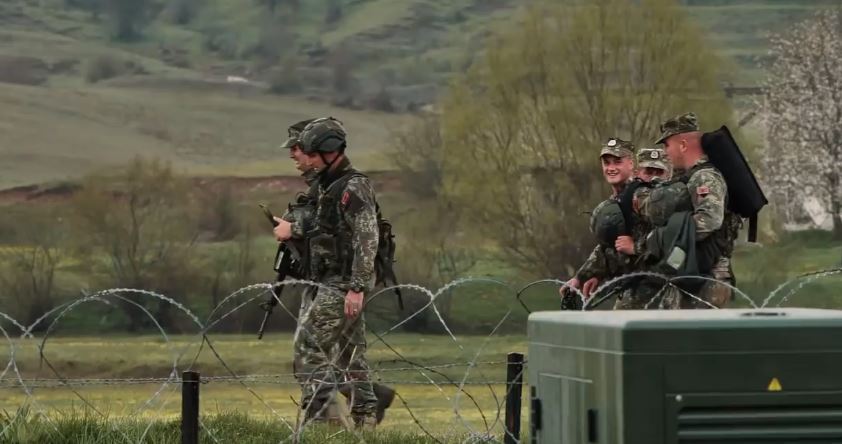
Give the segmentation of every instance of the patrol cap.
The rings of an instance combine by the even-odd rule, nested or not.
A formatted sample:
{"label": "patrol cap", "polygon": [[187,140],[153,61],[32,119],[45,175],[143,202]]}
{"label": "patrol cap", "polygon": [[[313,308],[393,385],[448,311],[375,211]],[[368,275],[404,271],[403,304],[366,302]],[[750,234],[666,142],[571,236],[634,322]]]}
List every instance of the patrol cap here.
{"label": "patrol cap", "polygon": [[298,137],[305,127],[315,119],[311,118],[311,119],[302,120],[292,125],[288,129],[288,138],[285,142],[281,144],[280,149],[287,150],[299,145],[299,141]]}
{"label": "patrol cap", "polygon": [[665,142],[665,140],[674,135],[691,132],[699,131],[699,128],[697,116],[692,112],[688,112],[668,119],[661,124],[660,127],[661,136],[656,140],[655,144],[661,144]]}
{"label": "patrol cap", "polygon": [[315,120],[315,117],[310,119],[303,120],[291,125],[288,129],[288,135],[290,138],[299,136],[306,126]]}
{"label": "patrol cap", "polygon": [[648,168],[646,167],[657,168],[665,171],[669,170],[669,165],[665,155],[665,151],[661,148],[643,148],[637,152],[637,163],[639,168]]}
{"label": "patrol cap", "polygon": [[607,155],[615,156],[620,158],[625,157],[631,157],[635,149],[633,143],[617,138],[609,138],[602,146],[600,153],[600,157]]}

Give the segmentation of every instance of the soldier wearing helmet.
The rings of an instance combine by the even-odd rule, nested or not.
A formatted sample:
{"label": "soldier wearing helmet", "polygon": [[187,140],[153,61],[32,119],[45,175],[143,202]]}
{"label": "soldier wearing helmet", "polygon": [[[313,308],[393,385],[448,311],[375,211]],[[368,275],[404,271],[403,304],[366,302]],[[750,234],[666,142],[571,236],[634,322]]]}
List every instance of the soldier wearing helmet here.
{"label": "soldier wearing helmet", "polygon": [[[307,420],[318,419],[333,397],[336,385],[350,385],[352,392],[351,414],[357,426],[374,425],[378,415],[378,400],[369,377],[369,369],[365,356],[366,347],[364,318],[362,313],[364,298],[374,285],[375,259],[379,240],[375,194],[368,178],[353,168],[345,152],[347,145],[347,132],[339,120],[329,117],[312,120],[289,143],[302,151],[304,163],[314,171],[318,191],[313,232],[308,233],[309,256],[308,260],[311,279],[323,285],[306,293],[305,297],[311,308],[301,316],[294,340],[297,378],[302,385],[301,405]],[[279,242],[293,236],[293,224],[279,219],[274,233]]]}

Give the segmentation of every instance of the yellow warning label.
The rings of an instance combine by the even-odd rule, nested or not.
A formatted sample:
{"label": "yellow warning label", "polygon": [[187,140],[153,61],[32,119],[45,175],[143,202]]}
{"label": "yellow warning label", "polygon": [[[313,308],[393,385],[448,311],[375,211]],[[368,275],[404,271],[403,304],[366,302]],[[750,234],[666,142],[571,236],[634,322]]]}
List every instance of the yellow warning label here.
{"label": "yellow warning label", "polygon": [[782,386],[779,380],[775,377],[770,381],[770,382],[767,388],[768,391],[782,391]]}

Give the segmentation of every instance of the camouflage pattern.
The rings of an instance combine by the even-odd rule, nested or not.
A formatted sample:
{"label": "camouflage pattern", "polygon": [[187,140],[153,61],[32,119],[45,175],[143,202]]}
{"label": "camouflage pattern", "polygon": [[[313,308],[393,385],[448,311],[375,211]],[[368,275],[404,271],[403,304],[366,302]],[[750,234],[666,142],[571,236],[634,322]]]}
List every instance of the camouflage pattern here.
{"label": "camouflage pattern", "polygon": [[[696,231],[697,241],[704,239],[722,227],[726,210],[727,186],[723,176],[716,168],[711,165],[703,168],[691,168],[691,174],[687,183],[687,189],[690,196],[694,213],[693,217],[696,223]],[[696,165],[707,162],[707,158],[703,157]]]}
{"label": "camouflage pattern", "polygon": [[602,201],[593,211],[590,220],[590,228],[591,232],[596,238],[598,242],[604,246],[613,246],[616,239],[625,232],[625,220],[621,209],[618,202],[613,199]]}
{"label": "camouflage pattern", "polygon": [[[727,210],[727,187],[722,174],[703,157],[690,170],[686,185],[679,181],[672,182],[664,186],[654,188],[638,196],[638,210],[642,217],[657,226],[663,225],[672,213],[683,211],[691,211],[696,227],[696,238],[697,246],[702,242],[715,242],[722,256],[718,258],[711,271],[712,278],[733,285],[734,281],[730,258],[741,222],[739,217]],[[724,307],[732,296],[730,287],[713,282],[706,282],[695,298],[672,286],[666,290],[663,304],[665,308],[675,309]]]}
{"label": "camouflage pattern", "polygon": [[321,153],[341,151],[346,147],[346,141],[347,133],[344,127],[340,121],[332,117],[314,119],[302,130],[298,137],[302,151],[306,153]]}
{"label": "camouflage pattern", "polygon": [[667,160],[665,151],[661,148],[643,148],[637,152],[637,164],[638,168],[655,168],[670,172],[670,165]]}
{"label": "camouflage pattern", "polygon": [[352,386],[352,397],[351,413],[358,416],[372,416],[377,408],[377,399],[369,375],[370,369],[364,356],[367,346],[364,334],[365,324],[363,314],[353,320],[348,320],[344,313],[345,293],[334,288],[320,288],[305,293],[297,329],[294,338],[294,347],[295,355],[294,366],[296,377],[302,385],[302,408],[310,407],[309,412],[316,412],[332,399],[339,384]]}
{"label": "camouflage pattern", "polygon": [[315,214],[319,191],[317,171],[311,170],[301,174],[309,188],[306,193],[299,193],[291,204],[281,218],[291,223],[291,232],[293,241],[306,241],[307,234],[315,228]]}
{"label": "camouflage pattern", "polygon": [[309,123],[317,119],[307,119],[294,124],[288,128],[288,138],[285,142],[281,144],[280,149],[284,150],[288,150],[300,144],[299,135]]}
{"label": "camouflage pattern", "polygon": [[693,209],[687,185],[680,181],[672,181],[659,184],[651,188],[639,188],[635,196],[637,203],[637,212],[642,219],[653,226],[662,226],[666,224],[672,214],[682,211],[690,211]]}
{"label": "camouflage pattern", "polygon": [[304,129],[311,123],[318,119],[313,118],[300,121],[292,125],[288,129],[288,136],[291,138],[297,138]]}
{"label": "camouflage pattern", "polygon": [[[625,273],[628,268],[629,261],[627,257],[616,251],[612,240],[610,243],[599,242],[584,263],[576,273],[576,277],[583,282],[595,277],[602,280]],[[593,211],[591,217],[591,228],[592,232],[596,237],[595,227],[601,223],[598,220],[598,215],[602,214],[604,208],[609,208],[617,204],[617,196],[601,201]]]}
{"label": "camouflage pattern", "polygon": [[[313,380],[340,383],[351,383],[353,387],[352,415],[360,416],[373,415],[377,406],[377,400],[370,381],[366,359],[365,323],[363,315],[353,320],[347,320],[344,313],[345,295],[349,289],[358,289],[367,294],[374,284],[374,263],[378,242],[378,231],[374,192],[366,176],[353,176],[345,182],[344,190],[334,190],[330,185],[339,185],[338,179],[353,172],[349,161],[343,157],[335,167],[319,176],[316,215],[317,230],[309,239],[310,272],[312,279],[328,286],[308,293],[308,311],[302,312],[294,341],[297,377],[302,384],[302,405],[306,406],[313,399],[316,407],[330,399],[335,386],[319,384]],[[351,370],[346,373],[336,371],[336,367]],[[337,380],[344,374],[350,378],[345,381]]]}
{"label": "camouflage pattern", "polygon": [[655,144],[662,144],[671,136],[684,133],[700,131],[697,117],[694,113],[690,112],[673,117],[663,122],[660,126],[661,135],[655,142]]}
{"label": "camouflage pattern", "polygon": [[600,156],[609,155],[622,158],[623,157],[632,157],[635,149],[633,143],[617,138],[609,138],[602,146],[600,152]]}

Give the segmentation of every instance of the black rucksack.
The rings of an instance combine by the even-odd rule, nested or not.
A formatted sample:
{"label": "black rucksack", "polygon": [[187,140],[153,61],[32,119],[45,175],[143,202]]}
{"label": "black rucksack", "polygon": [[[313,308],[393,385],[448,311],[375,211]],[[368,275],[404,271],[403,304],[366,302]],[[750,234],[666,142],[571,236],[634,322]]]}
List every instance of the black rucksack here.
{"label": "black rucksack", "polygon": [[722,174],[728,189],[728,209],[732,212],[749,219],[749,228],[748,239],[751,243],[756,241],[757,229],[757,217],[759,212],[768,202],[753,173],[732,135],[726,126],[722,126],[719,130],[702,134],[702,146],[709,160]]}

